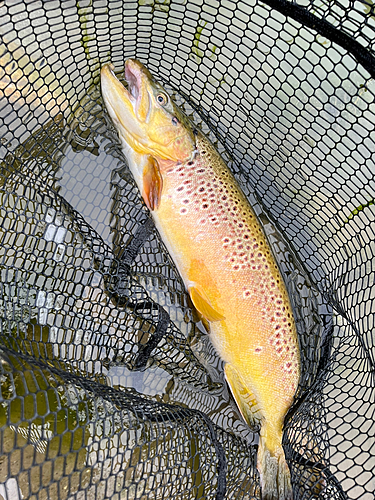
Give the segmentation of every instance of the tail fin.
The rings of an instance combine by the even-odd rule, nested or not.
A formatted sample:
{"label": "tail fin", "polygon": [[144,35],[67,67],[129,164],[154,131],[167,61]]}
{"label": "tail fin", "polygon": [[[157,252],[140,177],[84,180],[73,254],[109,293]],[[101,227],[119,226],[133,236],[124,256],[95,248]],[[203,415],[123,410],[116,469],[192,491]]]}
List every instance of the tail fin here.
{"label": "tail fin", "polygon": [[286,462],[285,455],[281,443],[281,432],[279,445],[270,447],[267,446],[267,439],[261,429],[261,432],[258,450],[257,466],[260,476],[262,491],[262,500],[293,500],[293,493],[291,484],[291,480],[289,468]]}

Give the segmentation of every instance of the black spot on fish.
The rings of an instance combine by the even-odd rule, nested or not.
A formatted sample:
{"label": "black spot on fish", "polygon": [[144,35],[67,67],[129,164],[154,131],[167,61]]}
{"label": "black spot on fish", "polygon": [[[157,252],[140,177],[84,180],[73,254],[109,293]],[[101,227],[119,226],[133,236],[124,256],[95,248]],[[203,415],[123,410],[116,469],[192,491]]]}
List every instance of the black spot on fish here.
{"label": "black spot on fish", "polygon": [[193,130],[193,135],[197,136],[198,135],[198,131],[195,127]]}
{"label": "black spot on fish", "polygon": [[175,126],[177,126],[179,122],[180,121],[176,118],[178,117],[173,117],[172,120],[172,124]]}

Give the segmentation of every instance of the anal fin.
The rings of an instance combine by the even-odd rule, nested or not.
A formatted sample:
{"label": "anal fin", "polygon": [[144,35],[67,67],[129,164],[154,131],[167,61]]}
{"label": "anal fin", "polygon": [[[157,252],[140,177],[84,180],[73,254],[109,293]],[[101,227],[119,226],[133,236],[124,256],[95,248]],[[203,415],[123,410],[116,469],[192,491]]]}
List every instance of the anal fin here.
{"label": "anal fin", "polygon": [[201,315],[209,321],[213,322],[217,321],[221,321],[226,318],[213,308],[207,299],[194,287],[189,287],[189,291],[191,299],[195,307]]}
{"label": "anal fin", "polygon": [[153,211],[158,208],[161,198],[163,183],[162,175],[161,175],[158,163],[152,156],[148,156],[143,172],[143,198],[148,208]]}
{"label": "anal fin", "polygon": [[234,366],[226,362],[224,369],[226,380],[242,416],[249,426],[253,429],[259,428],[262,420],[262,414],[258,403],[253,393],[245,384],[242,378]]}

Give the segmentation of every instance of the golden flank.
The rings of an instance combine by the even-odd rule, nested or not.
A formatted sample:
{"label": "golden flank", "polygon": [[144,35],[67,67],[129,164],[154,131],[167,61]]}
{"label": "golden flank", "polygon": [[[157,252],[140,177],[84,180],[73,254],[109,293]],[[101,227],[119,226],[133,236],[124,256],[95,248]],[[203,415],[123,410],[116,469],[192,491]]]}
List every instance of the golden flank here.
{"label": "golden flank", "polygon": [[225,376],[243,417],[251,427],[257,424],[261,425],[257,464],[260,475],[263,500],[289,500],[293,498],[290,476],[282,445],[282,434],[284,418],[293,400],[300,376],[300,358],[295,323],[286,287],[263,231],[251,207],[230,171],[207,137],[194,126],[174,103],[161,85],[155,81],[148,70],[138,61],[129,58],[125,65],[125,78],[128,84],[128,90],[117,80],[110,65],[103,66],[101,73],[102,93],[106,107],[118,131],[129,166],[146,204],[151,211],[157,228],[173,259],[177,266],[196,309],[210,324],[210,338],[225,364]]}

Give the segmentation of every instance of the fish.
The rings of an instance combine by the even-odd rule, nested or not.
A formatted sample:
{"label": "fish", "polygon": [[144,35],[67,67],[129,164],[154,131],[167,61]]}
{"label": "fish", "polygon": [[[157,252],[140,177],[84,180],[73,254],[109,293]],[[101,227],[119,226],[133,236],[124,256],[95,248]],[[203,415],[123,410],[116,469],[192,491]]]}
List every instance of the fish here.
{"label": "fish", "polygon": [[300,378],[300,353],[294,316],[285,283],[264,232],[250,204],[230,170],[211,142],[194,124],[173,101],[162,85],[155,80],[147,68],[135,59],[127,59],[124,72],[127,88],[115,77],[113,64],[105,64],[101,70],[101,92],[107,110],[118,132],[122,148],[132,174],[145,202],[151,213],[156,227],[183,280],[192,302],[199,313],[209,324],[211,341],[224,363],[225,378],[242,416],[251,428],[260,428],[257,461],[263,500],[292,500],[293,496],[290,474],[282,444],[284,418],[293,402]]}

